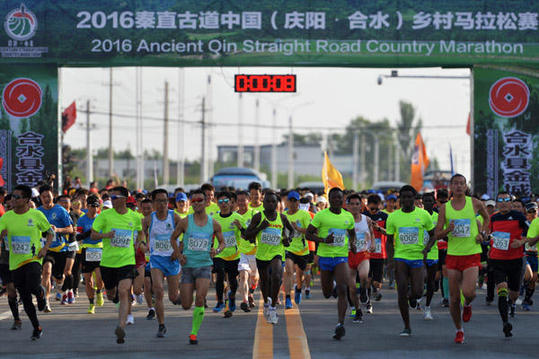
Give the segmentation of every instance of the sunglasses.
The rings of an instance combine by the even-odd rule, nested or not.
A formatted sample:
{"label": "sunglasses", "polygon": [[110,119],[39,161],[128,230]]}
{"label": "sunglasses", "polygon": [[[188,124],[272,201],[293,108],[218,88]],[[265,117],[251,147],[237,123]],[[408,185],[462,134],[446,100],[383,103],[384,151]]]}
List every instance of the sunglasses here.
{"label": "sunglasses", "polygon": [[512,199],[507,197],[505,198],[499,198],[498,197],[497,202],[510,202],[511,200]]}
{"label": "sunglasses", "polygon": [[218,199],[218,204],[224,204],[229,203],[229,199],[220,199],[219,201]]}
{"label": "sunglasses", "polygon": [[98,207],[101,205],[94,203],[92,204],[88,204],[88,206],[93,207]]}
{"label": "sunglasses", "polygon": [[25,197],[19,195],[13,194],[12,193],[12,198],[18,200],[16,199],[21,199]]}
{"label": "sunglasses", "polygon": [[122,198],[126,198],[126,196],[120,195],[112,195],[110,196],[111,200],[114,200]]}
{"label": "sunglasses", "polygon": [[370,208],[367,209],[371,212],[375,212],[378,211],[378,208],[374,207]]}
{"label": "sunglasses", "polygon": [[194,203],[192,204],[197,203],[204,202],[204,199],[200,198],[196,199],[191,199],[191,203]]}
{"label": "sunglasses", "polygon": [[297,202],[298,200],[294,198],[289,198],[291,199],[287,199],[292,202]]}

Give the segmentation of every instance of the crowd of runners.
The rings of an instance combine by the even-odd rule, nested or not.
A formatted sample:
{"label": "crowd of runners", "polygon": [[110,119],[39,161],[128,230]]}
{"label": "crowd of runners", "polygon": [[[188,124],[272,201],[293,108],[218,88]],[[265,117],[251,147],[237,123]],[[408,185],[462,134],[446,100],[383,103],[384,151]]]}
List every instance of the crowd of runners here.
{"label": "crowd of runners", "polygon": [[[521,198],[500,191],[495,198],[470,196],[466,179],[458,174],[452,177],[448,188],[420,194],[409,184],[394,192],[354,191],[331,188],[327,194],[315,193],[306,188],[272,191],[253,181],[246,191],[202,185],[200,189],[186,193],[181,187],[170,193],[163,189],[130,192],[125,187],[109,185],[103,190],[77,188],[58,194],[47,183],[33,189],[19,184],[9,194],[0,187],[0,230],[2,239],[0,259],[1,291],[6,294],[13,319],[12,330],[22,329],[19,307],[20,302],[33,327],[32,340],[38,340],[43,332],[34,303],[35,298],[38,310],[46,313],[54,310],[53,302],[68,306],[78,300],[88,300],[88,315],[94,314],[106,299],[117,305],[118,323],[114,333],[118,344],[125,342],[127,325],[133,324],[132,304],[145,304],[148,309],[147,319],[157,319],[157,338],[166,336],[164,300],[166,290],[170,302],[192,312],[192,329],[188,336],[189,343],[196,344],[206,309],[230,317],[237,309],[248,313],[256,307],[254,295],[258,287],[264,304],[264,314],[268,323],[278,325],[278,309],[288,310],[312,297],[311,289],[317,276],[324,298],[337,298],[337,323],[332,337],[339,341],[345,334],[346,317],[353,323],[362,323],[365,313],[375,314],[375,303],[383,300],[381,287],[396,289],[403,326],[400,336],[411,336],[410,308],[423,310],[425,321],[434,319],[431,309],[435,292],[440,292],[440,305],[449,309],[456,331],[455,343],[464,343],[464,323],[470,321],[477,287],[487,286],[486,304],[494,303],[496,297],[504,337],[512,336],[512,319],[518,304],[522,310],[531,310],[538,271],[536,243],[539,239],[538,197]],[[210,286],[215,286],[215,298],[207,298]]]}

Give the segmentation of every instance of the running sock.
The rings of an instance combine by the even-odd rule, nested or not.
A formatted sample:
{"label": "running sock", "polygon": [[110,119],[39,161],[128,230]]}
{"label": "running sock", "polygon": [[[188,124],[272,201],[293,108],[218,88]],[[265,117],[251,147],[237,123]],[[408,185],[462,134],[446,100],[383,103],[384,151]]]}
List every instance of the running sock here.
{"label": "running sock", "polygon": [[89,303],[92,304],[94,304],[94,298],[87,298],[89,299]]}
{"label": "running sock", "polygon": [[70,290],[73,289],[73,275],[66,275],[65,277],[63,289],[65,286],[66,290]]}
{"label": "running sock", "polygon": [[8,301],[11,312],[14,318],[14,320],[18,321],[20,320],[17,300],[16,296],[15,298],[8,297]]}
{"label": "running sock", "polygon": [[34,329],[38,329],[39,327],[39,323],[35,307],[32,301],[32,298],[30,294],[29,294],[22,296],[22,297],[24,309],[28,317],[31,322]]}
{"label": "running sock", "polygon": [[507,295],[508,297],[508,292],[506,288],[500,288],[498,291],[498,306],[499,312],[503,322],[504,323],[508,322],[508,307],[509,305]]}
{"label": "running sock", "polygon": [[197,335],[204,317],[204,306],[200,306],[202,307],[195,307],[193,311],[192,326],[191,334],[193,335]]}
{"label": "running sock", "polygon": [[443,293],[443,298],[447,299],[448,298],[449,290],[449,282],[447,277],[443,277],[442,283]]}

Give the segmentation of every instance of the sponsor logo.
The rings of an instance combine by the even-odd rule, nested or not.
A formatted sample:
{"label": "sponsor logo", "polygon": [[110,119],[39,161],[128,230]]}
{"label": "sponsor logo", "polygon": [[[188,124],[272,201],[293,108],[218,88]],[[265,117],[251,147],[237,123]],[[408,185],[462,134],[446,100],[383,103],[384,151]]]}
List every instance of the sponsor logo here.
{"label": "sponsor logo", "polygon": [[42,90],[38,83],[28,78],[16,78],[7,84],[4,88],[2,94],[2,106],[8,114],[15,118],[27,118],[32,116],[38,112],[42,103]]}
{"label": "sponsor logo", "polygon": [[500,117],[511,118],[518,116],[525,112],[529,103],[529,98],[530,92],[528,87],[521,79],[514,77],[504,77],[495,82],[491,87],[489,93],[489,105],[492,111]]}
{"label": "sponsor logo", "polygon": [[4,23],[4,30],[10,39],[8,42],[6,47],[0,47],[0,53],[2,57],[23,58],[31,58],[42,57],[42,54],[48,52],[48,47],[36,47],[33,40],[38,28],[38,20],[35,14],[31,11],[22,3],[20,7],[13,9],[6,15]]}

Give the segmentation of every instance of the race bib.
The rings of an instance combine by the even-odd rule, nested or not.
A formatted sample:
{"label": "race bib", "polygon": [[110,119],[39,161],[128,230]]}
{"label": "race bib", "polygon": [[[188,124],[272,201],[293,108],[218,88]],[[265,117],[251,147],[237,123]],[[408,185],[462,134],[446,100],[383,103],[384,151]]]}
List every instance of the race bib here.
{"label": "race bib", "polygon": [[262,231],[260,242],[269,245],[278,246],[281,242],[281,230],[277,228],[273,228],[269,227]]}
{"label": "race bib", "polygon": [[170,235],[168,234],[156,234],[153,243],[153,254],[158,255],[167,255],[171,254],[172,250],[172,247],[170,241]]}
{"label": "race bib", "polygon": [[14,254],[30,254],[31,242],[31,238],[28,236],[12,236],[11,238],[11,242],[12,250]]}
{"label": "race bib", "polygon": [[100,262],[102,257],[102,249],[100,248],[86,248],[85,256],[85,260],[88,262]]}
{"label": "race bib", "polygon": [[210,239],[206,234],[202,233],[198,233],[194,232],[196,233],[191,233],[191,235],[188,240],[187,249],[193,251],[198,251],[209,252],[210,248]]}
{"label": "race bib", "polygon": [[382,252],[382,242],[381,238],[375,238],[375,253],[381,254]]}
{"label": "race bib", "polygon": [[536,244],[532,246],[527,242],[525,244],[525,249],[526,251],[537,252],[537,246]]}
{"label": "race bib", "polygon": [[452,233],[453,236],[456,237],[462,238],[466,237],[470,237],[471,233],[471,224],[470,219],[455,219],[457,220],[453,220],[455,227]]}
{"label": "race bib", "polygon": [[400,227],[399,230],[399,240],[402,245],[409,245],[418,244],[419,238],[419,228],[417,227]]}
{"label": "race bib", "polygon": [[430,235],[429,234],[425,229],[424,234],[424,246],[426,246],[430,239]]}
{"label": "race bib", "polygon": [[346,230],[344,229],[338,229],[333,228],[329,229],[328,234],[333,234],[334,236],[334,242],[328,245],[343,247],[345,245],[346,237]]}
{"label": "race bib", "polygon": [[493,241],[493,248],[495,248],[499,250],[507,250],[509,249],[510,237],[510,233],[506,232],[494,232],[492,233]]}
{"label": "race bib", "polygon": [[129,247],[131,241],[133,230],[117,229],[113,228],[112,230],[116,232],[115,233],[114,237],[110,240],[110,245],[114,247],[125,248]]}
{"label": "race bib", "polygon": [[367,242],[365,236],[365,232],[356,232],[356,236],[357,244],[356,249],[357,247],[357,252],[367,251]]}
{"label": "race bib", "polygon": [[78,251],[79,249],[79,245],[77,241],[75,241],[68,244],[68,250],[71,251]]}
{"label": "race bib", "polygon": [[[292,234],[292,238],[300,238],[302,237],[302,233],[294,229],[293,233]],[[301,222],[298,220],[295,222],[297,227],[300,228],[301,228]]]}
{"label": "race bib", "polygon": [[234,247],[237,245],[235,233],[234,231],[226,231],[228,232],[223,232],[223,234],[225,245],[226,248],[233,247]]}

